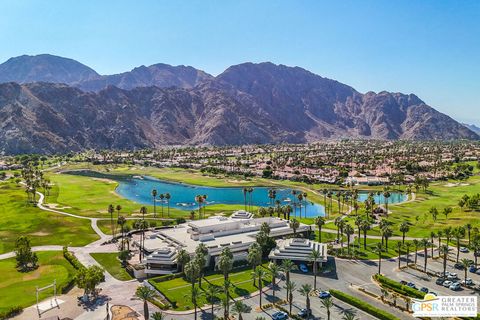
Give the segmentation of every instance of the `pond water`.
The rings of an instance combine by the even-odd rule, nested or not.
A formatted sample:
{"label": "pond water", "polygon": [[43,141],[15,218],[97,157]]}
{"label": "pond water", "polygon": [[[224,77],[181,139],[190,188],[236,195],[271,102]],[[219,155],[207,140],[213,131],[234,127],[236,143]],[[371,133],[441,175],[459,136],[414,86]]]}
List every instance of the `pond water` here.
{"label": "pond water", "polygon": [[[141,204],[152,205],[153,201],[151,194],[152,189],[156,189],[159,194],[170,193],[171,197],[170,202],[170,207],[185,210],[193,210],[199,208],[194,199],[196,195],[207,195],[207,200],[206,205],[223,204],[230,204],[239,205],[239,209],[244,209],[244,195],[242,187],[212,187],[198,186],[179,183],[169,182],[146,176],[123,176],[106,174],[85,170],[81,171],[72,171],[66,173],[71,174],[101,178],[106,178],[117,181],[119,184],[115,191],[123,197]],[[253,187],[253,191],[251,195],[252,204],[256,206],[270,206],[270,200],[268,196],[270,187]],[[323,205],[311,202],[307,197],[306,217],[313,217],[326,215]],[[285,205],[293,203],[293,197],[290,188],[281,188],[275,187],[276,193],[276,200],[281,200],[281,205]],[[401,193],[392,193],[388,203],[398,203],[406,200],[406,196]],[[368,197],[368,193],[359,193],[359,201],[363,201]],[[375,195],[375,199],[376,203],[384,203],[384,197]],[[161,200],[156,199],[157,206],[163,205]],[[305,208],[302,208],[302,217],[305,217]],[[298,216],[299,212],[299,207],[296,213],[292,213],[293,216]],[[250,196],[247,192],[247,202]],[[166,205],[166,201],[163,199],[163,204]]]}

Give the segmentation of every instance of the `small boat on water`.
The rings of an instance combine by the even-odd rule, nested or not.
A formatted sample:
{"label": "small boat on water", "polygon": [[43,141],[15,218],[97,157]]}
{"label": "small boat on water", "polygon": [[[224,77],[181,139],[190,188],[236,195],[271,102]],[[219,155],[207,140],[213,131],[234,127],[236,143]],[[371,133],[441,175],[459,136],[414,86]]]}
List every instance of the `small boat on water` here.
{"label": "small boat on water", "polygon": [[133,177],[134,179],[138,179],[143,180],[144,179],[143,176],[135,175]]}
{"label": "small boat on water", "polygon": [[291,202],[291,199],[289,198],[285,198],[284,197],[283,202]]}

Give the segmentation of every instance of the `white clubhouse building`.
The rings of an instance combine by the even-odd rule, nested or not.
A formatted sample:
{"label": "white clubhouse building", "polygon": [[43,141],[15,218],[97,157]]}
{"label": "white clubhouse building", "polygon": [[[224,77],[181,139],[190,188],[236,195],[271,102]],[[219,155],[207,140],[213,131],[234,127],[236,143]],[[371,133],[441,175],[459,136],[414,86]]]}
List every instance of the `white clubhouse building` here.
{"label": "white clubhouse building", "polygon": [[[270,228],[270,237],[281,239],[291,235],[295,232],[290,226],[289,221],[274,217],[253,218],[252,214],[242,210],[236,212],[229,217],[215,216],[207,219],[197,220],[181,224],[172,228],[164,229],[151,234],[145,241],[145,249],[147,255],[144,261],[145,267],[145,272],[147,276],[173,273],[178,272],[177,254],[182,248],[192,256],[199,244],[204,243],[208,250],[207,267],[214,267],[223,249],[228,246],[233,254],[235,260],[246,260],[248,249],[256,240],[256,235],[259,231],[262,224],[267,223]],[[277,248],[273,250],[274,254],[283,255],[288,251],[290,259],[303,261],[306,250],[318,249],[326,258],[326,248],[321,244],[312,245],[313,241],[308,241],[308,246],[300,247],[300,242],[295,242],[299,259],[295,259],[295,246],[289,246],[286,250]],[[310,225],[300,224],[296,231],[297,234],[307,234],[310,230]]]}

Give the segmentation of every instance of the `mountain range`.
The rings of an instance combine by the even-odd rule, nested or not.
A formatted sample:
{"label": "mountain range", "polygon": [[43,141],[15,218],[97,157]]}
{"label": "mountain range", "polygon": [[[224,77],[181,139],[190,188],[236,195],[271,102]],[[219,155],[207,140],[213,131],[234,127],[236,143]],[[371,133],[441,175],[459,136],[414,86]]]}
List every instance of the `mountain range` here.
{"label": "mountain range", "polygon": [[28,153],[58,153],[91,149],[134,149],[167,145],[194,144],[229,145],[275,143],[301,143],[327,139],[351,138],[428,140],[479,139],[479,135],[446,115],[435,110],[413,94],[382,92],[368,92],[364,94],[345,84],[319,76],[299,67],[291,67],[269,63],[244,63],[230,67],[216,77],[189,66],[172,66],[165,64],[138,67],[128,72],[112,75],[102,75],[75,60],[49,55],[14,57],[0,65],[0,152],[9,154]]}

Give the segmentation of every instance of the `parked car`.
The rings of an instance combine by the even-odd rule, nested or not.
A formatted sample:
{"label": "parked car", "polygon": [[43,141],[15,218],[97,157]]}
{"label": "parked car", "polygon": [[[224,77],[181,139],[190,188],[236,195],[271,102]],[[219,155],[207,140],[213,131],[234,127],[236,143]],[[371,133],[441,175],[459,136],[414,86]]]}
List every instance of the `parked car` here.
{"label": "parked car", "polygon": [[451,284],[452,286],[453,282],[448,280],[446,281],[444,281],[442,285],[445,287],[448,287],[446,288],[450,287]]}
{"label": "parked car", "polygon": [[323,299],[331,297],[330,293],[327,291],[321,291],[319,294],[319,298]]}
{"label": "parked car", "polygon": [[468,253],[469,252],[468,248],[464,247],[462,247],[458,250],[463,253]]}
{"label": "parked car", "polygon": [[468,279],[463,280],[461,283],[467,286],[473,286],[474,284],[473,280],[470,278],[466,278]]}
{"label": "parked car", "polygon": [[303,317],[301,318],[309,317],[307,316],[311,315],[311,310],[309,309],[304,308],[302,309],[298,312],[298,316]]}
{"label": "parked car", "polygon": [[457,274],[455,273],[450,273],[447,277],[447,279],[453,281],[453,280],[457,280],[458,278]]}
{"label": "parked car", "polygon": [[301,271],[304,273],[308,273],[308,266],[307,268],[306,264],[302,263],[299,265],[300,272]]}
{"label": "parked car", "polygon": [[454,266],[454,268],[461,270],[463,270],[463,264],[461,263],[455,263]]}
{"label": "parked car", "polygon": [[437,278],[436,283],[438,285],[443,285],[443,284],[446,280],[446,278],[440,277],[441,278]]}
{"label": "parked car", "polygon": [[273,313],[272,315],[272,319],[275,320],[283,320],[288,319],[288,317],[287,313],[280,311]]}
{"label": "parked car", "polygon": [[475,273],[480,275],[480,268],[478,269],[477,269]]}
{"label": "parked car", "polygon": [[437,296],[437,293],[436,292],[430,291],[429,294],[436,296]]}
{"label": "parked car", "polygon": [[416,285],[412,282],[408,282],[410,283],[407,283],[407,286],[411,288],[416,289]]}
{"label": "parked car", "polygon": [[462,285],[458,282],[454,282],[456,283],[452,283],[449,287],[450,290],[456,291],[460,290],[461,286]]}
{"label": "parked car", "polygon": [[428,293],[429,291],[429,289],[425,287],[423,287],[419,290],[425,293]]}
{"label": "parked car", "polygon": [[407,285],[407,281],[402,280],[401,279],[400,284],[405,285]]}
{"label": "parked car", "polygon": [[473,265],[472,264],[469,268],[469,272],[474,273],[477,271],[477,268]]}

